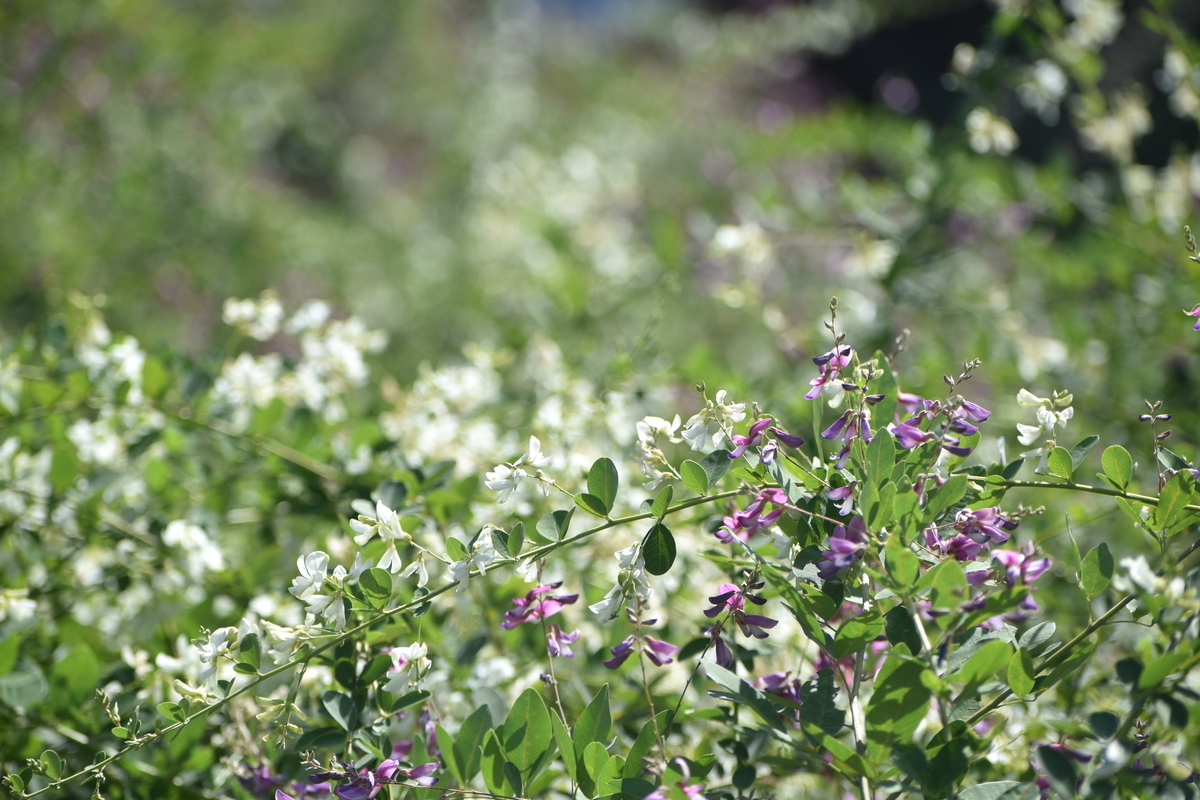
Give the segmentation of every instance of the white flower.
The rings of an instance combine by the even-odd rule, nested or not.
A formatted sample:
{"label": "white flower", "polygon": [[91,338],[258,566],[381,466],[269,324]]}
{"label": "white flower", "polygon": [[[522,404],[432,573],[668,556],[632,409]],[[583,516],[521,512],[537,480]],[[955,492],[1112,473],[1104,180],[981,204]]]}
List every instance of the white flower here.
{"label": "white flower", "polygon": [[222,317],[224,322],[236,328],[242,333],[260,341],[265,341],[271,338],[277,333],[284,318],[283,306],[271,290],[266,290],[258,300],[229,298],[224,302]]}
{"label": "white flower", "polygon": [[541,467],[548,466],[552,461],[552,457],[544,455],[541,451],[541,444],[537,437],[530,436],[528,451],[513,463],[497,465],[494,470],[486,473],[485,487],[499,493],[497,503],[503,504],[524,478],[532,477],[523,465],[527,465],[536,470],[536,476],[544,494],[548,496],[550,487],[555,481],[542,473]]}
{"label": "white flower", "polygon": [[296,562],[301,576],[294,579],[289,591],[299,599],[306,600],[318,591],[326,579],[328,563],[328,557],[326,553],[318,551],[307,555],[300,556]]}
{"label": "white flower", "polygon": [[491,563],[496,560],[498,555],[491,537],[492,526],[487,526],[480,533],[464,558],[450,565],[450,582],[457,583],[456,593],[461,593],[467,588],[472,568],[478,568],[481,574],[486,574],[486,570]]}
{"label": "white flower", "polygon": [[236,640],[237,629],[233,627],[225,627],[213,631],[205,642],[196,644],[196,651],[201,662],[205,664],[199,675],[200,680],[207,682],[211,690],[216,687],[216,676],[220,657],[227,654]]}
{"label": "white flower", "polygon": [[714,401],[710,401],[703,410],[689,419],[682,433],[683,438],[693,450],[700,451],[708,449],[710,439],[712,448],[719,446],[725,435],[724,428],[730,424],[739,422],[745,418],[745,403],[726,403],[727,390],[719,390]]}
{"label": "white flower", "polygon": [[417,586],[424,587],[428,582],[429,576],[425,561],[425,550],[419,550],[415,558],[400,574],[401,577],[410,577],[414,574],[418,575]]}
{"label": "white flower", "polygon": [[404,647],[393,648],[390,653],[394,663],[387,673],[389,677],[387,684],[383,687],[385,691],[398,695],[402,694],[409,686],[416,686],[426,675],[432,667],[432,663],[427,657],[427,647],[422,643],[417,643]]}

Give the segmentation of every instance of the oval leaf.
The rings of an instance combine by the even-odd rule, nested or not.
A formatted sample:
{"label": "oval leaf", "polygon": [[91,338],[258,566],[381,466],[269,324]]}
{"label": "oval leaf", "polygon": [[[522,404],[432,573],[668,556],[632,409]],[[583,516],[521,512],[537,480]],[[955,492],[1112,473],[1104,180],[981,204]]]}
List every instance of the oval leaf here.
{"label": "oval leaf", "polygon": [[1090,600],[1108,589],[1114,570],[1114,560],[1106,543],[1102,542],[1095,547],[1084,557],[1081,568],[1080,583],[1081,587]]}
{"label": "oval leaf", "polygon": [[613,508],[619,484],[619,476],[614,463],[609,458],[600,458],[592,465],[587,478],[588,493],[600,501],[604,512],[601,516],[605,515]]}
{"label": "oval leaf", "polygon": [[694,461],[688,460],[683,462],[680,468],[680,476],[685,487],[694,492],[702,495],[707,493],[707,481],[708,477],[703,467]]}
{"label": "oval leaf", "polygon": [[359,580],[360,587],[365,595],[374,598],[387,598],[391,596],[393,587],[391,575],[386,570],[379,568],[371,568],[362,573]]}
{"label": "oval leaf", "polygon": [[665,515],[673,498],[673,487],[667,484],[657,495],[651,507],[651,515],[661,520]]}
{"label": "oval leaf", "polygon": [[643,553],[647,571],[654,576],[662,575],[669,571],[675,560],[677,551],[674,538],[670,530],[663,523],[658,523],[649,531],[643,544]]}
{"label": "oval leaf", "polygon": [[1047,463],[1047,468],[1050,474],[1064,479],[1069,480],[1073,471],[1073,464],[1070,453],[1064,448],[1060,447],[1055,447],[1048,456]]}

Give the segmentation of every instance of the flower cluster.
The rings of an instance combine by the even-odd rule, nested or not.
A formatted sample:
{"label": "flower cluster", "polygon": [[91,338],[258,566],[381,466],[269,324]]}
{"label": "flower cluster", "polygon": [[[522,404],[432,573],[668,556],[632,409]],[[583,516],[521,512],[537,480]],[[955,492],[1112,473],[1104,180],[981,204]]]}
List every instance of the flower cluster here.
{"label": "flower cluster", "polygon": [[[530,436],[527,452],[514,462],[497,465],[494,469],[486,474],[485,486],[490,490],[498,492],[497,503],[504,503],[525,478],[536,477],[544,495],[548,496],[550,486],[555,482],[543,473],[541,468],[548,466],[552,463],[553,458],[542,453],[540,440],[534,436]],[[530,469],[535,470],[531,477]]]}
{"label": "flower cluster", "polygon": [[561,581],[536,587],[523,597],[514,598],[512,602],[517,607],[506,612],[500,627],[506,630],[512,630],[523,622],[543,620],[557,613],[566,605],[575,603],[578,599],[579,594],[543,596],[560,587]]}
{"label": "flower cluster", "polygon": [[[757,496],[744,510],[734,511],[723,519],[723,526],[715,531],[716,538],[725,543],[730,543],[736,538],[746,542],[759,530],[774,525],[783,514],[789,502],[786,493],[778,489],[769,488],[761,491]],[[767,505],[774,505],[773,509],[765,511]]]}

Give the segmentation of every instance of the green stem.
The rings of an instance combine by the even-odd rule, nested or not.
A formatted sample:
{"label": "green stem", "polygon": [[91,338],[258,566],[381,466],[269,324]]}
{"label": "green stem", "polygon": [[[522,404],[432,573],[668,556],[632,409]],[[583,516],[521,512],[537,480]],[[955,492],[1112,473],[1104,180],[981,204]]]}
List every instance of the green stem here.
{"label": "green stem", "polygon": [[[1156,505],[1160,502],[1158,497],[1136,494],[1107,487],[1073,483],[1056,483],[1041,481],[1021,481],[1005,480],[991,485],[998,485],[1008,488],[1022,488],[1055,489],[1076,491],[1126,499],[1150,505]],[[1191,504],[1184,507],[1185,510],[1200,512],[1200,505]]]}

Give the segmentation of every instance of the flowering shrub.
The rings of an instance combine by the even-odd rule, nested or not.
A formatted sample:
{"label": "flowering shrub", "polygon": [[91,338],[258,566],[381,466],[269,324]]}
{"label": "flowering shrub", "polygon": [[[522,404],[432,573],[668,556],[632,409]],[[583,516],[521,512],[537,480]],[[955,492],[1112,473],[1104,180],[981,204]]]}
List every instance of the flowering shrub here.
{"label": "flowering shrub", "polygon": [[[250,344],[296,337],[296,356],[244,352],[216,363],[148,353],[132,337],[115,337],[86,302],[46,331],[5,343],[2,509],[6,552],[0,620],[0,699],[12,712],[2,734],[7,786],[16,797],[96,795],[339,798],[450,796],[638,798],[838,796],[875,797],[1194,796],[1200,572],[1191,563],[1200,511],[1192,462],[1164,446],[1170,415],[1151,405],[1151,468],[1140,468],[1122,445],[1102,449],[1097,485],[1075,480],[1095,465],[1096,435],[1068,450],[1057,443],[1072,418],[1071,394],[1014,393],[1017,409],[1034,409],[1037,424],[1017,423],[1021,445],[1041,448],[990,463],[975,456],[997,415],[969,397],[980,362],[967,361],[939,398],[905,392],[900,353],[863,355],[837,326],[836,300],[827,325],[833,340],[796,412],[701,391],[686,424],[668,407],[576,414],[569,425],[540,425],[515,460],[501,460],[527,437],[494,428],[490,471],[466,422],[427,448],[404,441],[409,399],[372,393],[368,361],[383,337],[310,304],[289,317],[273,296],[228,303],[224,317]],[[1038,500],[1062,493],[1114,503],[1122,515],[1102,524],[1137,528],[1148,546],[1118,563],[1104,541],[1081,554],[1072,541],[1057,565],[1021,524],[1040,510],[1012,500],[1015,492]],[[1091,609],[1079,626],[1040,585],[1054,571]],[[808,422],[817,433],[810,442],[790,432]]]}

